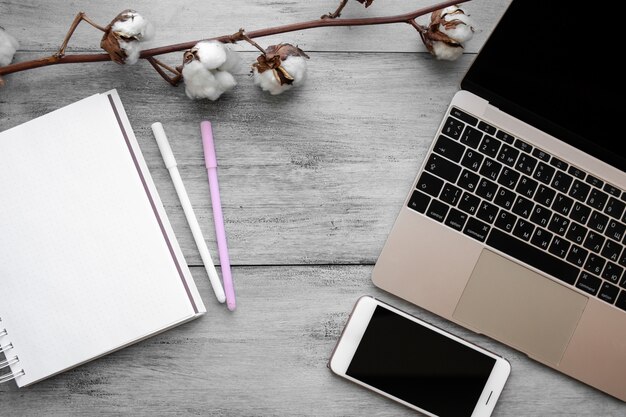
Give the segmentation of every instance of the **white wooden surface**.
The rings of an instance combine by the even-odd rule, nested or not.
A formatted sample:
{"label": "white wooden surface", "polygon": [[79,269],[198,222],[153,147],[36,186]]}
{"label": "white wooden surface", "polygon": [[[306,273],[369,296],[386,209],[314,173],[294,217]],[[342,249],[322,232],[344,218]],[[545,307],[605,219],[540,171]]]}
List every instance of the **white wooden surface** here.
{"label": "white wooden surface", "polygon": [[[118,89],[174,228],[209,311],[205,317],[25,389],[6,384],[0,386],[0,416],[171,415],[286,416],[390,416],[414,414],[407,409],[334,376],[325,365],[354,301],[363,294],[372,294],[509,358],[514,371],[495,411],[496,416],[625,416],[626,406],[611,397],[527,359],[524,355],[482,336],[476,335],[376,289],[370,281],[371,270],[441,118],[465,71],[509,1],[476,0],[465,5],[477,23],[478,32],[461,59],[452,63],[434,61],[424,50],[414,30],[407,25],[363,28],[317,29],[258,40],[263,45],[284,41],[300,45],[311,57],[306,85],[277,97],[268,95],[255,88],[245,67],[237,75],[239,86],[216,102],[188,101],[182,87],[172,88],[143,62],[128,68],[109,63],[48,67],[8,76],[0,94],[0,131],[97,92]],[[124,8],[134,8],[154,22],[158,31],[152,46],[232,33],[242,27],[249,30],[313,19],[336,8],[333,0],[311,2],[279,0],[234,1],[130,2],[0,0],[0,24],[22,42],[17,61],[47,55],[56,49],[75,13],[81,10],[103,25]],[[233,314],[215,301],[186,221],[150,130],[150,124],[161,120],[169,136],[184,180],[212,253],[217,253],[199,133],[199,122],[205,118],[213,121],[218,154],[221,191],[239,307]],[[353,0],[344,11],[344,17],[399,13],[430,4],[426,1],[376,0],[368,10]],[[85,24],[70,44],[70,51],[97,51],[100,34]],[[240,54],[249,63],[258,55],[243,45]],[[164,57],[167,62],[179,64],[179,53]],[[0,249],[9,243],[0,239]]]}

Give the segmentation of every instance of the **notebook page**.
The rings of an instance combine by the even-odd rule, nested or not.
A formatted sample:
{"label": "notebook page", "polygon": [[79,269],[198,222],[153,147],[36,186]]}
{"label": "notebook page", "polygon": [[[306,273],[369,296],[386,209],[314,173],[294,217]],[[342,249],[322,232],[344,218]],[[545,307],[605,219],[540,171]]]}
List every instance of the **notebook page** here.
{"label": "notebook page", "polygon": [[9,341],[15,346],[7,355],[18,355],[20,360],[12,370],[24,369],[26,374],[15,381],[22,386],[96,357],[166,327],[194,316],[196,312],[181,279],[178,269],[187,265],[176,265],[158,222],[107,96],[95,95],[0,134],[0,317],[9,334],[0,339],[1,345]]}

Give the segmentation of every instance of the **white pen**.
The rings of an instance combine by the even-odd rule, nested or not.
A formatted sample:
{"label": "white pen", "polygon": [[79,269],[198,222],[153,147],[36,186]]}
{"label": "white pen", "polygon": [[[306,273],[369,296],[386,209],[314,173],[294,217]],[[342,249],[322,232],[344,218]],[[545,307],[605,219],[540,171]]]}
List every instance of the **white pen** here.
{"label": "white pen", "polygon": [[185,188],[177,168],[177,164],[162,125],[159,121],[151,125],[155,137],[166,167],[170,174],[190,228],[207,272],[217,300],[221,303],[225,303],[225,294],[217,272],[202,233]]}

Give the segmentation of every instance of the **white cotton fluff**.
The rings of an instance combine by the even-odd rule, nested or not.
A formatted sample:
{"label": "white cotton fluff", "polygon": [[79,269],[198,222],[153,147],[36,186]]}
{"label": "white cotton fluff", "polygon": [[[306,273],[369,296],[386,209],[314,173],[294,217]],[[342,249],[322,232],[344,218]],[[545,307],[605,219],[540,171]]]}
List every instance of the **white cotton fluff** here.
{"label": "white cotton fluff", "polygon": [[432,54],[439,60],[445,60],[452,61],[458,59],[463,53],[463,48],[459,46],[451,46],[441,41],[434,41],[432,44]]}
{"label": "white cotton fluff", "polygon": [[302,83],[306,78],[306,74],[307,66],[305,58],[301,56],[289,56],[280,64],[290,76],[294,79],[292,84],[282,84],[275,78],[273,70],[267,70],[262,73],[258,72],[257,68],[253,68],[253,72],[254,84],[260,86],[261,89],[268,92],[273,95],[280,94],[294,86]]}
{"label": "white cotton fluff", "polygon": [[12,61],[15,53],[19,45],[17,40],[2,28],[0,28],[0,66],[4,66],[9,65]]}
{"label": "white cotton fluff", "polygon": [[133,11],[125,13],[122,20],[119,20],[114,23],[112,27],[112,31],[128,38],[134,38],[140,41],[146,41],[151,39],[154,35],[154,26],[149,21],[139,14]]}
{"label": "white cotton fluff", "polygon": [[197,58],[184,65],[182,72],[185,85],[185,91],[187,96],[192,99],[198,99],[207,98],[213,101],[217,100],[223,93],[235,87],[237,83],[231,72],[236,70],[239,66],[240,62],[238,55],[228,47],[220,42],[216,41],[201,41],[193,48]]}
{"label": "white cotton fluff", "polygon": [[454,27],[448,29],[442,24],[439,25],[439,30],[455,41],[461,43],[467,42],[473,37],[474,31],[472,21],[469,16],[463,13],[454,13],[461,9],[455,6],[451,6],[444,9],[442,13],[444,21],[448,22],[456,20],[463,22],[462,24],[459,24]]}
{"label": "white cotton fluff", "polygon": [[139,42],[135,41],[126,42],[122,40],[119,40],[119,44],[126,54],[126,58],[124,63],[128,65],[134,65],[138,60],[140,55],[141,49]]}

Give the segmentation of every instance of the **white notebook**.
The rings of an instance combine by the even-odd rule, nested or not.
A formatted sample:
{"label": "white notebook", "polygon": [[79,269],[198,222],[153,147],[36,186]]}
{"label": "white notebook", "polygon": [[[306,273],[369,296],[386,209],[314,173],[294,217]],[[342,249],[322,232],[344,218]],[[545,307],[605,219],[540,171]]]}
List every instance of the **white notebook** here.
{"label": "white notebook", "polygon": [[0,382],[14,379],[21,388],[104,355],[200,316],[206,311],[169,222],[117,92],[113,90],[92,96],[0,133],[0,348],[6,357],[0,360]]}

